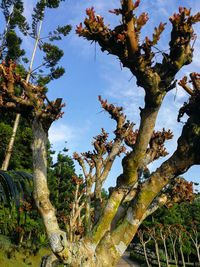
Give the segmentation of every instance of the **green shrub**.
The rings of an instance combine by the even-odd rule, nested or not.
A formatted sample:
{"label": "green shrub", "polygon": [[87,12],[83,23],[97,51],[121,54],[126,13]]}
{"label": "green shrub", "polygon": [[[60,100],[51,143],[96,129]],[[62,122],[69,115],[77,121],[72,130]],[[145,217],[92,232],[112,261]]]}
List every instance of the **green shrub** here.
{"label": "green shrub", "polygon": [[9,237],[2,235],[0,235],[0,248],[5,250],[9,249],[12,245],[10,240]]}
{"label": "green shrub", "polygon": [[132,260],[136,260],[138,263],[143,264],[141,263],[146,263],[145,258],[143,256],[132,251],[131,253],[130,251],[130,257]]}

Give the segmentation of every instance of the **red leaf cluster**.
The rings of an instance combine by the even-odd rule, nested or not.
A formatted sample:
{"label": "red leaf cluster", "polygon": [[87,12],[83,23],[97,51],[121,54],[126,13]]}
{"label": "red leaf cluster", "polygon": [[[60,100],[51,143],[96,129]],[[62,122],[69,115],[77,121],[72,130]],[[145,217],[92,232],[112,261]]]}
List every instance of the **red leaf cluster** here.
{"label": "red leaf cluster", "polygon": [[143,12],[144,13],[140,14],[139,18],[136,18],[135,29],[136,34],[139,41],[139,36],[141,29],[147,22],[149,20],[148,15],[147,13]]}
{"label": "red leaf cluster", "polygon": [[134,132],[132,128],[129,132],[129,134],[125,137],[124,141],[125,139],[125,144],[130,147],[133,148],[136,141],[136,138],[138,133],[138,129],[137,128]]}
{"label": "red leaf cluster", "polygon": [[195,198],[195,194],[193,192],[193,182],[188,182],[185,180],[181,178],[178,178],[174,180],[172,184],[172,188],[170,189],[171,193],[171,198],[173,202],[179,202],[190,201],[190,202]]}
{"label": "red leaf cluster", "polygon": [[122,13],[122,10],[120,9],[115,9],[112,11],[113,10],[109,10],[109,12],[114,14],[118,15]]}
{"label": "red leaf cluster", "polygon": [[100,15],[95,16],[95,14],[94,7],[93,7],[89,9],[86,9],[86,13],[87,17],[85,18],[84,23],[86,27],[87,28],[83,28],[83,26],[81,22],[79,26],[77,24],[76,28],[77,26],[76,33],[80,36],[85,36],[86,38],[85,33],[87,36],[87,31],[89,31],[91,33],[97,33],[103,31],[106,27],[103,20],[103,17],[99,16]]}
{"label": "red leaf cluster", "polygon": [[135,2],[133,6],[133,10],[134,10],[139,6],[140,2],[140,0],[139,0],[135,1]]}
{"label": "red leaf cluster", "polygon": [[188,9],[185,7],[179,7],[179,11],[178,15],[176,12],[173,16],[172,15],[169,19],[173,26],[173,31],[174,37],[176,34],[176,39],[175,44],[184,44],[186,43],[195,37],[193,30],[192,25],[199,21],[200,21],[200,12],[199,12],[195,15],[191,15],[191,9],[192,8]]}
{"label": "red leaf cluster", "polygon": [[[149,143],[149,148],[147,149],[147,153],[149,153],[153,155],[153,160],[157,159],[162,156],[164,157],[165,156],[168,154],[164,146],[164,142],[167,140],[172,139],[173,135],[171,131],[170,130],[166,131],[163,127],[163,131],[153,131],[152,136]],[[138,130],[133,131],[132,129],[129,133],[129,134],[126,138],[125,136],[125,141],[126,145],[127,145],[133,149],[136,142],[137,137],[138,133]]]}
{"label": "red leaf cluster", "polygon": [[154,28],[155,33],[153,33],[153,38],[152,42],[147,36],[145,39],[145,44],[142,46],[149,46],[149,47],[153,46],[157,44],[160,38],[160,36],[164,30],[165,29],[165,25],[168,23],[160,23],[157,29],[157,27]]}

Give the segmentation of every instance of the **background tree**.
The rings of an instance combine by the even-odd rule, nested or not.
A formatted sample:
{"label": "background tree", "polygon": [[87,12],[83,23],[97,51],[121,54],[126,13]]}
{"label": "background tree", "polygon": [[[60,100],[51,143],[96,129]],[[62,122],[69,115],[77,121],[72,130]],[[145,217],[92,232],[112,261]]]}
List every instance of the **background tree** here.
{"label": "background tree", "polygon": [[[46,42],[44,44],[40,37],[40,32],[41,30],[45,7],[55,8],[59,6],[59,1],[53,1],[51,4],[47,1],[42,0],[37,3],[32,16],[32,28],[30,33],[29,31],[29,27],[25,19],[21,14],[18,17],[18,12],[23,13],[23,2],[19,1],[15,3],[15,7],[13,15],[10,20],[8,27],[7,35],[7,41],[4,47],[7,47],[6,56],[6,62],[9,62],[9,60],[19,60],[20,57],[24,55],[25,51],[20,49],[21,39],[17,37],[16,33],[12,30],[17,26],[25,35],[29,34],[35,40],[35,44],[32,56],[28,70],[26,78],[26,82],[28,83],[31,76],[34,77],[36,84],[43,87],[53,79],[57,79],[64,74],[65,70],[61,67],[55,67],[60,59],[63,55],[63,51],[56,46]],[[7,170],[10,160],[11,155],[20,118],[20,114],[17,114],[14,124],[13,129],[12,135],[10,139],[2,166],[2,170]],[[71,25],[67,25],[63,27],[59,27],[52,33],[51,31],[47,37],[50,41],[61,40],[61,35],[67,35],[71,29]],[[40,44],[40,48],[45,54],[42,64],[33,70],[32,68],[38,43]],[[4,9],[5,18],[8,12],[8,7],[12,3],[4,1],[2,4],[2,8]],[[42,67],[50,68],[50,73],[45,75],[36,73],[36,70],[40,69],[40,72],[43,72]],[[28,62],[26,58],[23,58],[24,62]],[[21,8],[18,11],[17,7]],[[45,87],[44,91],[48,90]]]}
{"label": "background tree", "polygon": [[186,266],[185,264],[185,260],[183,251],[184,235],[186,234],[186,230],[184,230],[184,229],[181,225],[177,224],[178,234],[178,239],[180,250],[181,255],[182,263],[184,267]]}
{"label": "background tree", "polygon": [[[163,207],[155,212],[153,216],[153,220],[160,232],[160,237],[164,246],[165,256],[167,265],[167,258],[168,262],[173,259],[170,256],[168,260],[168,255],[174,255],[173,248],[169,235],[167,228],[171,228],[176,227],[177,231],[177,236],[173,236],[176,238],[176,244],[175,249],[177,254],[182,258],[182,262],[184,263],[182,255],[184,255],[184,260],[187,259],[187,262],[194,262],[198,260],[197,255],[196,249],[193,243],[188,234],[188,232],[192,232],[191,223],[195,218],[199,218],[199,197],[197,193],[191,203],[187,201],[179,204],[175,203],[173,206],[169,205]],[[152,223],[152,219],[150,215],[143,223],[140,227],[142,231],[147,225],[151,230]],[[151,246],[147,247],[152,251],[155,251]],[[134,237],[133,243],[137,243],[137,241]]]}
{"label": "background tree", "polygon": [[169,265],[169,259],[167,247],[166,240],[168,236],[168,233],[166,228],[163,228],[165,227],[161,224],[159,224],[160,237],[162,240],[164,247],[166,262],[166,266],[168,267]]}
{"label": "background tree", "polygon": [[[145,258],[146,262],[148,267],[150,267],[150,266],[147,253],[146,248],[146,244],[150,242],[151,238],[150,234],[149,236],[149,231],[147,230],[142,230],[140,229],[137,233],[141,243],[143,247]],[[146,240],[144,239],[146,234],[147,236],[148,234],[148,238]]]}
{"label": "background tree", "polygon": [[198,221],[194,221],[192,222],[191,223],[191,232],[189,232],[189,235],[194,245],[196,250],[199,263],[200,263],[200,245],[199,238],[200,234],[199,229],[199,223]]}
{"label": "background tree", "polygon": [[[76,184],[73,178],[77,176],[75,172],[75,166],[72,158],[70,157],[66,154],[68,150],[64,148],[62,153],[58,153],[56,163],[52,164],[50,168],[48,170],[48,186],[50,190],[51,194],[50,195],[50,199],[53,205],[57,207],[57,215],[59,219],[59,222],[62,228],[65,229],[68,223],[68,221],[67,217],[68,217],[71,210],[71,206],[74,199],[74,193],[76,190]],[[80,192],[78,189],[77,193]],[[64,226],[63,224],[64,221]]]}

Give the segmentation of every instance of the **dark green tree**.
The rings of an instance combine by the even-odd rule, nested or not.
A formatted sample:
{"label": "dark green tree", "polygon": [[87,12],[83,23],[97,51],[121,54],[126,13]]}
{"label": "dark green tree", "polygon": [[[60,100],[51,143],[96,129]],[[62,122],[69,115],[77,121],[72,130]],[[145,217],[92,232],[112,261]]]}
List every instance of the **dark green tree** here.
{"label": "dark green tree", "polygon": [[71,208],[70,205],[74,198],[73,193],[75,190],[75,184],[72,177],[76,175],[75,170],[75,166],[72,158],[70,157],[66,154],[68,150],[65,148],[64,150],[57,155],[57,159],[56,163],[51,166],[52,167],[48,169],[48,184],[50,191],[50,198],[52,202],[57,208],[57,213],[60,218],[64,218],[62,217],[68,215]]}
{"label": "dark green tree", "polygon": [[17,36],[16,31],[17,27],[24,35],[27,35],[28,31],[30,28],[27,22],[25,17],[23,15],[24,8],[23,3],[21,0],[2,0],[0,6],[4,15],[5,21],[7,22],[6,27],[2,36],[0,52],[2,58],[6,59],[7,63],[11,58],[14,61],[18,61],[20,57],[24,55],[25,51],[22,49],[20,49],[20,47],[22,40]]}

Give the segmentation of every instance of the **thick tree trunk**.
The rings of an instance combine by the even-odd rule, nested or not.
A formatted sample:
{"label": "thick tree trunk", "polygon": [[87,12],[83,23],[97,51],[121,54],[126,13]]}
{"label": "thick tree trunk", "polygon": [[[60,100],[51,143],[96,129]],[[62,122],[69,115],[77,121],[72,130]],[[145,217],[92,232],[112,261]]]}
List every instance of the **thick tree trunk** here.
{"label": "thick tree trunk", "polygon": [[[49,199],[49,191],[47,185],[47,168],[46,151],[47,135],[42,126],[37,116],[32,123],[33,141],[32,149],[33,151],[33,172],[34,192],[33,192],[36,205],[40,213],[44,223],[48,237],[50,246],[54,254],[65,264],[67,264],[72,267],[76,267],[80,266],[87,267],[91,267],[104,266],[97,263],[97,259],[95,256],[95,249],[96,247],[91,240],[86,237],[80,242],[71,242],[67,241],[66,237],[66,233],[60,230],[58,224],[55,214],[55,210],[51,203]],[[43,261],[41,266],[50,267],[48,266],[53,266],[55,260],[50,257],[46,257]]]}
{"label": "thick tree trunk", "polygon": [[51,235],[60,231],[55,214],[55,210],[49,200],[49,191],[47,185],[47,158],[46,160],[47,151],[46,153],[47,135],[37,117],[33,121],[32,127],[33,139],[32,149],[33,153],[33,176],[34,188],[34,192],[33,192],[36,205],[42,217],[45,226],[47,231],[48,236],[51,240]]}
{"label": "thick tree trunk", "polygon": [[90,197],[91,193],[91,187],[88,185],[86,188],[86,195],[85,210],[85,224],[86,232],[89,233],[91,229],[91,195]]}
{"label": "thick tree trunk", "polygon": [[59,262],[55,255],[54,254],[50,254],[52,255],[44,256],[42,259],[42,263],[41,261],[40,267],[58,267],[56,266],[60,263]]}

